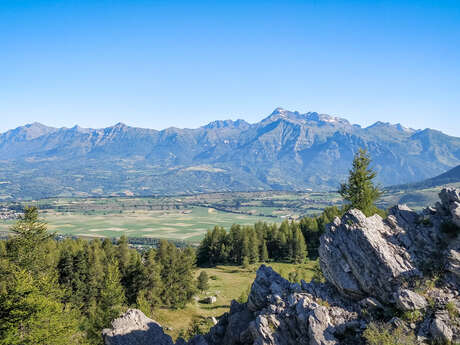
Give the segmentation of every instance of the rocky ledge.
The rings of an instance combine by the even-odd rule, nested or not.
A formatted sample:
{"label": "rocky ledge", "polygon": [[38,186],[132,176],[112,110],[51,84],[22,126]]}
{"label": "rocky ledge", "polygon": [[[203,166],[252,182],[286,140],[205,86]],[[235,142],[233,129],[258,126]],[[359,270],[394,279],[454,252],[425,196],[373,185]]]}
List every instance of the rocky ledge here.
{"label": "rocky ledge", "polygon": [[[372,324],[382,325],[388,329],[397,329],[413,333],[417,344],[439,343],[444,344],[460,342],[460,293],[460,190],[445,189],[440,192],[440,202],[418,214],[405,206],[398,205],[391,209],[386,220],[377,215],[366,217],[358,210],[350,210],[341,219],[337,218],[329,226],[321,238],[320,253],[320,264],[327,282],[291,283],[263,264],[258,270],[247,303],[241,304],[233,301],[229,312],[223,315],[208,334],[197,336],[186,342],[180,338],[175,345],[286,345],[303,344],[307,345],[364,344],[363,332]],[[138,310],[130,310],[112,323],[112,329],[103,330],[106,345],[145,345],[149,344],[174,345],[173,341],[156,322],[147,318]]]}

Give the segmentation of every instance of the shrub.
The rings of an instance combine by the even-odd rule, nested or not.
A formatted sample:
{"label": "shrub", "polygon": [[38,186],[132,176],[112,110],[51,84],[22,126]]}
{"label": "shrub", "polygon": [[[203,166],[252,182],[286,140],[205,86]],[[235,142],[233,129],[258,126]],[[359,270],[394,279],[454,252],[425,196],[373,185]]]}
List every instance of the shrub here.
{"label": "shrub", "polygon": [[241,303],[246,303],[248,301],[248,297],[250,293],[251,287],[251,285],[250,285],[245,289],[243,290],[241,294],[237,300],[237,302],[243,304]]}
{"label": "shrub", "polygon": [[410,331],[406,331],[402,326],[394,328],[389,325],[383,324],[374,323],[370,323],[366,330],[363,332],[363,336],[367,344],[372,345],[415,345],[417,344],[415,335]]}
{"label": "shrub", "polygon": [[312,281],[323,283],[326,281],[326,280],[320,266],[319,261],[317,261],[314,266],[313,269],[314,273],[312,277]]}

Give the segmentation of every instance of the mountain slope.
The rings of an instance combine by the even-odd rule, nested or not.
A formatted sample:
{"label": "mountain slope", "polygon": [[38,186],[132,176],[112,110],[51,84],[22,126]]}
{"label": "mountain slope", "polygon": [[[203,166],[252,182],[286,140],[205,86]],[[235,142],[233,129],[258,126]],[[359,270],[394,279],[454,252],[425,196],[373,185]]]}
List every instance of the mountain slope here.
{"label": "mountain slope", "polygon": [[444,173],[434,177],[421,181],[415,183],[393,186],[389,187],[388,190],[410,190],[421,189],[444,186],[444,185],[456,183],[460,183],[460,165],[459,165],[451,169]]}
{"label": "mountain slope", "polygon": [[250,124],[242,120],[215,121],[196,129],[169,128],[161,131],[130,127],[120,123],[104,129],[54,128],[35,123],[0,134],[0,198],[34,198],[56,196],[117,195],[121,194],[150,195],[156,193],[189,193],[218,191],[284,189],[334,189],[346,176],[355,152],[362,146],[369,150],[382,185],[409,183],[434,176],[460,164],[460,138],[452,137],[431,129],[419,130],[408,129],[403,126],[380,122],[366,128],[351,124],[344,119],[314,112],[303,114],[279,108],[258,123]]}

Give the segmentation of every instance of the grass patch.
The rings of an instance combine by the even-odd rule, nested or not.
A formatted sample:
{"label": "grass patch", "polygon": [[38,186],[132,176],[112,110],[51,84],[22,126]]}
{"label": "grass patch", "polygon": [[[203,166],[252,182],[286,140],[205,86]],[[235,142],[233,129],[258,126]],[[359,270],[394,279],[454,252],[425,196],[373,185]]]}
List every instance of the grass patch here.
{"label": "grass patch", "polygon": [[[213,316],[217,318],[229,310],[230,304],[232,300],[238,300],[245,302],[250,288],[256,276],[256,271],[260,265],[251,265],[246,269],[240,266],[225,266],[223,265],[212,268],[201,268],[197,270],[197,275],[202,271],[206,271],[209,277],[209,289],[206,291],[197,295],[198,299],[201,300],[208,296],[217,296],[217,302],[211,305],[199,302],[194,300],[183,309],[176,310],[164,308],[160,308],[156,310],[149,316],[166,328],[166,332],[175,339],[182,333],[187,332],[196,320],[201,320],[208,319]],[[289,274],[299,268],[310,273],[305,275],[307,282],[313,274],[314,261],[303,264],[298,265],[287,263],[266,263],[270,266],[277,272],[281,271],[283,276],[287,278]]]}

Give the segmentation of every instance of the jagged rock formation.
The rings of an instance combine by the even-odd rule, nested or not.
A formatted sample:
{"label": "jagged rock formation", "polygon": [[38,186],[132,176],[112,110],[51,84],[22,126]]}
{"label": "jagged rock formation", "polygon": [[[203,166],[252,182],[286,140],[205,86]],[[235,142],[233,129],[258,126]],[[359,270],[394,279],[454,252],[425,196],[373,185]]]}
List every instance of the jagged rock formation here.
{"label": "jagged rock formation", "polygon": [[[390,327],[399,327],[416,334],[418,344],[427,344],[430,340],[444,343],[460,341],[460,299],[459,295],[460,281],[459,269],[460,265],[460,190],[446,189],[440,193],[440,202],[418,214],[404,206],[396,206],[391,209],[387,218],[383,219],[377,215],[366,218],[359,210],[351,210],[340,219],[336,218],[328,227],[321,239],[320,261],[327,283],[310,282],[292,283],[283,278],[269,267],[262,265],[252,286],[247,303],[241,304],[233,301],[229,313],[224,314],[208,334],[196,336],[187,343],[181,339],[175,344],[202,345],[291,345],[298,344],[313,345],[364,344],[363,332],[371,322],[385,323]],[[153,320],[138,316],[133,319],[140,321],[132,322],[133,316],[141,312],[132,310],[114,322],[113,329],[104,331],[106,345],[157,344],[173,344]],[[146,337],[137,337],[140,333]]]}

